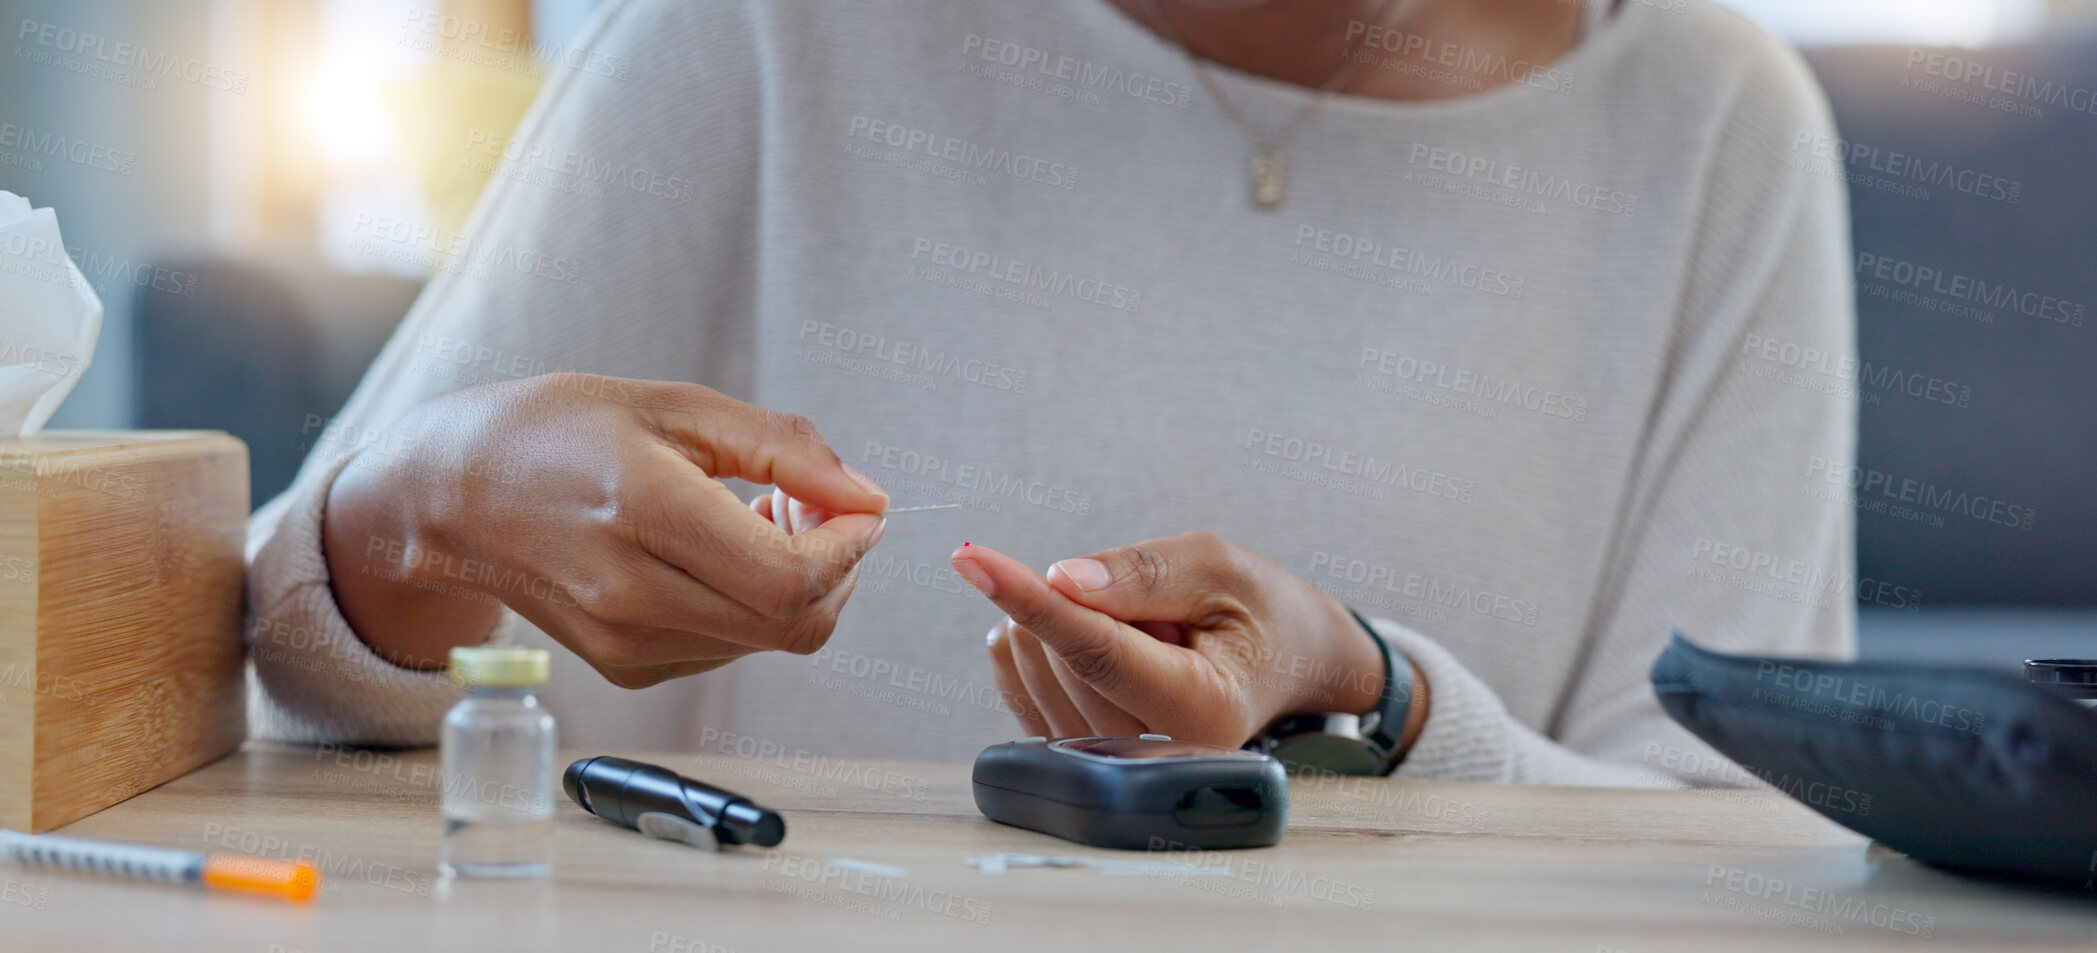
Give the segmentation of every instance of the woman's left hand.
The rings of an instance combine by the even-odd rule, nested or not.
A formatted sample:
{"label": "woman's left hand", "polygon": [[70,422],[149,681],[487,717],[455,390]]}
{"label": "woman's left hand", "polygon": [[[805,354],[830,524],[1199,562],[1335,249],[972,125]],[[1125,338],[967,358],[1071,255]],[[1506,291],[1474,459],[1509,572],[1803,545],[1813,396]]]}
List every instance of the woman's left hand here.
{"label": "woman's left hand", "polygon": [[988,635],[998,687],[1029,734],[1051,736],[1165,734],[1177,739],[1238,747],[1284,713],[1369,712],[1378,706],[1384,675],[1380,650],[1340,603],[1254,551],[1203,532],[1131,545],[1055,564],[1044,578],[1018,562],[984,547],[966,544],[950,557],[954,568],[1008,615]]}

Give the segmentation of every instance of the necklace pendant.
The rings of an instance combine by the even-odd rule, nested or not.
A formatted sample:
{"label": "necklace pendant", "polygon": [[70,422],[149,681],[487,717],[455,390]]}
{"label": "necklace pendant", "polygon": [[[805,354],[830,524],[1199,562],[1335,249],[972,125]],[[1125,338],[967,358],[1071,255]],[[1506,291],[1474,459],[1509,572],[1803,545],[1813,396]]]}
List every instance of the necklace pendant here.
{"label": "necklace pendant", "polygon": [[1277,149],[1257,153],[1253,156],[1251,167],[1254,202],[1262,208],[1275,208],[1282,200],[1284,179],[1281,153]]}

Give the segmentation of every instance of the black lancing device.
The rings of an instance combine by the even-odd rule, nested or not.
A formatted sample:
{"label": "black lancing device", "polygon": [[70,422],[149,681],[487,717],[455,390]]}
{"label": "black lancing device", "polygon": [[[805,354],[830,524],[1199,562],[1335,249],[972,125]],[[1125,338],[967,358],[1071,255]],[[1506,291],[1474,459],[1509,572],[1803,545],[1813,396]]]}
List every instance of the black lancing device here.
{"label": "black lancing device", "polygon": [[1165,735],[1146,734],[1138,737],[1030,738],[986,748],[975,761],[972,788],[978,808],[991,820],[1094,846],[1123,849],[1243,848],[1269,846],[1280,840],[1286,825],[1288,797],[1285,768],[1274,758],[1247,750],[1173,740]]}
{"label": "black lancing device", "polygon": [[771,848],[785,837],[785,824],[777,813],[758,806],[744,797],[680,775],[657,766],[611,756],[599,756],[575,761],[564,771],[563,786],[572,799],[590,813],[645,834],[710,850],[745,844]]}

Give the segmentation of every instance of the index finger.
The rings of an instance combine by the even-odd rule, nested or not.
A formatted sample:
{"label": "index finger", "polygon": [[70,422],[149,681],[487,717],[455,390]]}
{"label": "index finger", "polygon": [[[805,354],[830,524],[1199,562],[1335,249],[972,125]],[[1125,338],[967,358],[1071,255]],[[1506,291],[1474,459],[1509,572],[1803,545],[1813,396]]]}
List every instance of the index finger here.
{"label": "index finger", "polygon": [[953,567],[1010,616],[1014,624],[1026,629],[1057,654],[1072,673],[1098,691],[1103,697],[1135,715],[1155,709],[1161,699],[1173,698],[1173,686],[1183,682],[1188,673],[1188,660],[1177,654],[1179,650],[1109,616],[1072,601],[1023,564],[986,547],[966,544],[951,556]]}
{"label": "index finger", "polygon": [[807,418],[747,404],[700,385],[665,382],[647,393],[645,409],[660,435],[672,442],[712,477],[778,486],[795,498],[833,512],[878,512],[888,506],[888,495],[868,477],[843,462]]}

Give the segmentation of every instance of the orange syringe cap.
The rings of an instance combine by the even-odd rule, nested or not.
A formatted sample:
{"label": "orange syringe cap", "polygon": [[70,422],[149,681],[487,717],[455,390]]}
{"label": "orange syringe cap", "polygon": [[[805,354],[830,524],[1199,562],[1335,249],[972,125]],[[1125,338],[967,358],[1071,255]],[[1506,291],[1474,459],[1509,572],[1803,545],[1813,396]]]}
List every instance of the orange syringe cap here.
{"label": "orange syringe cap", "polygon": [[201,873],[202,882],[214,889],[259,893],[301,902],[310,901],[318,892],[321,878],[319,869],[309,861],[288,862],[267,858],[235,854],[212,854],[206,858]]}

